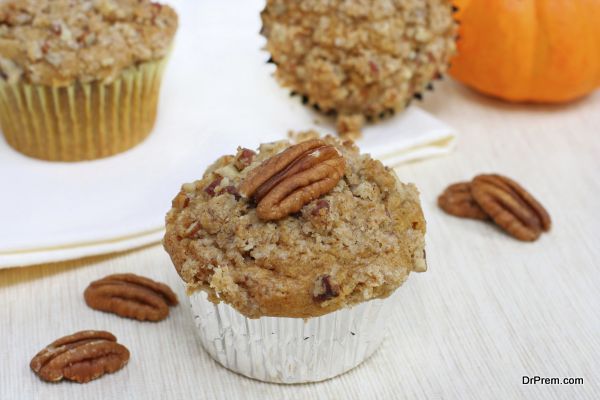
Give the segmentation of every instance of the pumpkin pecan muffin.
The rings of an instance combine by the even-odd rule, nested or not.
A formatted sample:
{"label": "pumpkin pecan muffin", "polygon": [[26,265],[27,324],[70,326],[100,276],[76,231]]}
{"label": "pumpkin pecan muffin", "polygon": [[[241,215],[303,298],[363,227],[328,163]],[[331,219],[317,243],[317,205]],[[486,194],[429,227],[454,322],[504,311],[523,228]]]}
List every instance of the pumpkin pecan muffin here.
{"label": "pumpkin pecan muffin", "polygon": [[127,150],[140,142],[149,134],[154,124],[162,72],[178,25],[177,15],[172,8],[147,0],[7,0],[0,3],[0,124],[7,141],[15,149],[29,156],[48,160],[75,161],[104,157]]}
{"label": "pumpkin pecan muffin", "polygon": [[208,169],[201,180],[183,186],[166,218],[165,247],[190,292],[201,290],[208,292],[212,302],[224,301],[249,318],[272,316],[305,318],[318,316],[371,299],[387,297],[404,282],[410,272],[426,270],[424,246],[425,223],[415,186],[400,182],[393,171],[367,155],[361,155],[353,143],[329,137],[303,142],[293,146],[287,141],[262,144],[257,152],[240,148],[236,155],[227,155],[220,158]]}
{"label": "pumpkin pecan muffin", "polygon": [[206,172],[201,180],[183,185],[167,215],[164,245],[185,284],[201,344],[214,359],[227,368],[255,379],[280,383],[298,383],[324,380],[348,371],[369,357],[380,346],[385,334],[385,324],[394,308],[394,293],[412,271],[426,270],[424,243],[425,223],[414,185],[401,183],[393,172],[368,155],[361,155],[352,142],[329,137],[320,140],[315,132],[298,135],[309,139],[294,145],[286,141],[263,144],[255,151],[239,147],[237,154],[220,157]]}
{"label": "pumpkin pecan muffin", "polygon": [[431,87],[431,81],[446,72],[449,61],[455,50],[456,25],[452,17],[453,9],[451,0],[331,0],[327,1],[305,0],[294,1],[280,0],[268,0],[262,13],[263,29],[271,59],[277,66],[275,75],[280,84],[293,92],[304,96],[304,100],[323,112],[337,114],[337,129],[340,134],[356,135],[366,119],[370,120],[383,118],[405,108],[413,97],[421,98],[423,90]]}

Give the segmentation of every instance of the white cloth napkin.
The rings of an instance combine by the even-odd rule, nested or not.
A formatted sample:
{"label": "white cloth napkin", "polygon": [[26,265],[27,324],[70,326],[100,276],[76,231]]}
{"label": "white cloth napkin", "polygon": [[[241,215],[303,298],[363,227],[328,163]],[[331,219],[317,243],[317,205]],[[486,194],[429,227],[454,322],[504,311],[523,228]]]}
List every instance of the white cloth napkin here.
{"label": "white cloth napkin", "polygon": [[[208,165],[221,155],[234,153],[238,145],[253,148],[262,142],[285,139],[288,132],[314,128],[324,133],[333,133],[332,122],[302,104],[277,84],[272,75],[274,66],[265,62],[270,56],[262,50],[264,39],[258,34],[260,27],[259,13],[263,6],[261,0],[207,0],[199,2],[172,0],[180,15],[180,28],[164,81],[158,120],[154,132],[144,143],[125,153],[107,159],[78,163],[52,163],[31,159],[15,152],[0,139],[0,268],[44,263],[120,251],[160,241],[164,216],[181,184],[198,179]],[[418,108],[412,107],[405,112],[381,123],[367,127],[358,143],[362,149],[390,165],[449,152],[453,147],[456,135],[452,129]]]}

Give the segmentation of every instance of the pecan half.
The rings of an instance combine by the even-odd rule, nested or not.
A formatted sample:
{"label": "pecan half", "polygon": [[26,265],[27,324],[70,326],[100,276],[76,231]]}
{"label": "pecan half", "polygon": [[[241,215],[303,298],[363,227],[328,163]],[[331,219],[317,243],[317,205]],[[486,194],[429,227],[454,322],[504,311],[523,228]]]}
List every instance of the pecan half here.
{"label": "pecan half", "polygon": [[495,223],[515,238],[525,241],[532,241],[537,239],[543,231],[548,231],[551,227],[551,220],[547,211],[535,198],[516,182],[506,177],[495,174],[476,176],[472,182],[472,195],[484,211],[493,219]]}
{"label": "pecan half", "polygon": [[85,290],[84,297],[88,306],[97,310],[114,313],[122,317],[136,319],[142,321],[159,321],[165,319],[169,313],[169,306],[177,305],[178,301],[174,292],[166,285],[135,274],[114,274],[93,282]]}
{"label": "pecan half", "polygon": [[320,140],[310,140],[290,147],[284,151],[272,157],[250,172],[240,186],[240,194],[257,202],[257,214],[260,219],[267,220],[275,220],[283,218],[298,211],[309,202],[332,190],[343,176],[345,168],[345,162],[340,152],[334,147],[326,144]]}
{"label": "pecan half", "polygon": [[471,182],[461,182],[449,185],[438,198],[438,206],[447,213],[459,217],[476,219],[481,220],[487,220],[489,217],[483,210],[475,200],[471,192]]}
{"label": "pecan half", "polygon": [[55,382],[66,379],[81,383],[85,383],[98,378],[107,373],[112,373],[118,371],[126,365],[130,356],[128,349],[116,341],[116,337],[107,331],[89,331],[83,331],[58,339],[47,346],[33,357],[30,363],[30,367],[41,379],[51,382]]}

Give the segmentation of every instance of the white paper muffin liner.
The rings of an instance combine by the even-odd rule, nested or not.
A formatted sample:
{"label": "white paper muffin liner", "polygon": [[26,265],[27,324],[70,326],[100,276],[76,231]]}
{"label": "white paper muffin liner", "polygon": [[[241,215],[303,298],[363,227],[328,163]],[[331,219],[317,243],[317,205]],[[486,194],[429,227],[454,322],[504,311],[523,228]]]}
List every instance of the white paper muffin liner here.
{"label": "white paper muffin liner", "polygon": [[341,374],[355,367],[372,355],[382,342],[386,332],[385,325],[393,306],[395,294],[384,300],[378,299],[369,301],[319,317],[307,319],[297,318],[263,317],[259,319],[248,319],[230,306],[222,302],[216,305],[207,300],[207,295],[203,292],[195,292],[189,299],[202,346],[214,359],[226,368],[251,378],[267,382],[282,383],[297,383],[321,381]]}

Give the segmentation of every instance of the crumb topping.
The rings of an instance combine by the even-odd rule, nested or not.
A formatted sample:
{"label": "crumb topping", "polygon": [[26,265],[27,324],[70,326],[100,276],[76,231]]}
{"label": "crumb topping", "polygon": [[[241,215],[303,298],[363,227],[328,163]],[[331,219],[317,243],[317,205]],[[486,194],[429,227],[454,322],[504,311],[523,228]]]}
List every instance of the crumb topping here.
{"label": "crumb topping", "polygon": [[144,62],[158,60],[167,55],[178,25],[178,19],[174,9],[148,0],[8,0],[0,3],[0,77],[11,83],[22,79],[28,83],[55,86],[66,86],[77,80],[83,82],[102,80],[110,81],[116,78],[122,70]]}

